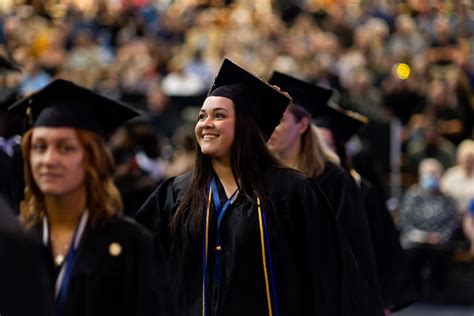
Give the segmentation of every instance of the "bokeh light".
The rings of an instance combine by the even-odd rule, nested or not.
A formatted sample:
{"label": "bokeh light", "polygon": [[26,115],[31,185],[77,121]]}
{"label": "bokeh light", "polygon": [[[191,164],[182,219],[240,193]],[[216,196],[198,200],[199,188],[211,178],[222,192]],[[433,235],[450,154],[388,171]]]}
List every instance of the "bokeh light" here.
{"label": "bokeh light", "polygon": [[410,76],[411,70],[408,64],[404,63],[398,63],[396,66],[396,73],[399,78],[403,80],[405,80]]}

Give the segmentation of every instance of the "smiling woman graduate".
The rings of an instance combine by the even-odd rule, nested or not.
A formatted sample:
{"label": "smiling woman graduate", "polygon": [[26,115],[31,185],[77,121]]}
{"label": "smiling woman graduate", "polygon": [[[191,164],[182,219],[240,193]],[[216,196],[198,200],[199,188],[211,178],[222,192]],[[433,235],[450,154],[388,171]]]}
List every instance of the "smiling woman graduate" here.
{"label": "smiling woman graduate", "polygon": [[172,283],[178,299],[179,315],[326,315],[340,315],[344,304],[340,291],[343,261],[341,257],[341,235],[334,215],[318,187],[302,173],[282,166],[268,151],[265,144],[290,101],[284,94],[226,58],[200,111],[195,130],[198,147],[196,153],[196,165],[193,172],[167,180],[153,193],[138,212],[137,219],[152,230],[167,254],[172,271]]}
{"label": "smiling woman graduate", "polygon": [[[87,89],[64,80],[55,80],[43,89],[15,103],[9,109],[26,117],[32,126],[23,137],[22,148],[24,158],[25,186],[25,197],[21,206],[21,220],[26,227],[37,234],[50,253],[50,265],[51,279],[55,284],[56,315],[160,315],[159,311],[166,309],[161,291],[167,288],[164,278],[157,278],[157,269],[163,269],[160,253],[154,253],[152,236],[137,224],[121,215],[122,202],[118,191],[113,182],[113,161],[104,141],[104,136],[125,121],[137,115],[136,111],[123,104],[99,95]],[[161,315],[170,315],[166,310]]]}

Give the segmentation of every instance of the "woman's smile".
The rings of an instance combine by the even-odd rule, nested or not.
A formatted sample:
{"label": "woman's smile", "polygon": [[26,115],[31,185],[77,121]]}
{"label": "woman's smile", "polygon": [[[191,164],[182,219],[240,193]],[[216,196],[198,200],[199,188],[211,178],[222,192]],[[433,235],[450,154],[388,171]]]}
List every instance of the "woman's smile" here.
{"label": "woman's smile", "polygon": [[203,134],[203,139],[206,140],[213,140],[217,138],[218,137],[220,136],[218,134],[204,133]]}

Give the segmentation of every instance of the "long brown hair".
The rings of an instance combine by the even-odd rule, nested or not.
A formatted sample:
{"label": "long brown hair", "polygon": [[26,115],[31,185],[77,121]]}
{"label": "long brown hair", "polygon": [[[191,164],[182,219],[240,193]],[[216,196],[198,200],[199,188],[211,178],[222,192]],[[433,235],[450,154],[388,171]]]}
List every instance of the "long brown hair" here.
{"label": "long brown hair", "polygon": [[313,130],[311,122],[311,114],[303,107],[297,104],[293,103],[288,106],[288,111],[293,114],[296,122],[300,122],[304,118],[308,118],[308,127],[301,136],[301,147],[296,168],[298,170],[310,177],[316,177],[321,174],[325,166],[325,158],[321,144],[317,138],[317,134]]}
{"label": "long brown hair", "polygon": [[[75,129],[76,134],[85,151],[86,195],[87,193],[86,205],[90,213],[91,223],[94,225],[118,215],[121,211],[123,206],[121,197],[119,192],[113,181],[113,176],[115,165],[111,154],[101,137],[91,132],[79,129]],[[22,141],[22,152],[24,159],[25,194],[24,199],[21,203],[20,208],[21,222],[28,228],[32,227],[40,223],[46,213],[46,208],[44,200],[44,195],[34,180],[31,169],[30,160],[30,156],[32,135],[32,130],[28,130],[25,134]]]}
{"label": "long brown hair", "polygon": [[[267,205],[265,190],[263,183],[263,177],[266,169],[270,167],[275,167],[284,168],[280,162],[270,153],[265,144],[265,140],[259,129],[255,120],[251,115],[234,104],[236,116],[235,125],[235,137],[231,149],[231,165],[233,174],[238,186],[239,194],[244,196],[251,201],[256,201],[256,194],[261,198],[264,209]],[[197,145],[196,152],[195,168],[189,185],[183,195],[183,199],[178,208],[171,221],[171,230],[173,235],[176,235],[179,226],[183,221],[185,217],[191,217],[191,221],[194,225],[190,228],[193,236],[200,237],[202,233],[203,215],[207,202],[208,186],[213,175],[213,171],[211,163],[211,158],[202,154],[201,148]]]}

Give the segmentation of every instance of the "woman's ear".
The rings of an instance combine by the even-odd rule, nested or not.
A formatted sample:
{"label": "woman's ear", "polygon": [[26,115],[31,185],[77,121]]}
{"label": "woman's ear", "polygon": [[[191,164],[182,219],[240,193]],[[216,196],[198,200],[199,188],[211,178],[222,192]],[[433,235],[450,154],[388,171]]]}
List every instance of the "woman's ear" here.
{"label": "woman's ear", "polygon": [[303,117],[298,124],[298,131],[299,135],[301,135],[310,127],[310,123],[308,118],[307,117]]}

